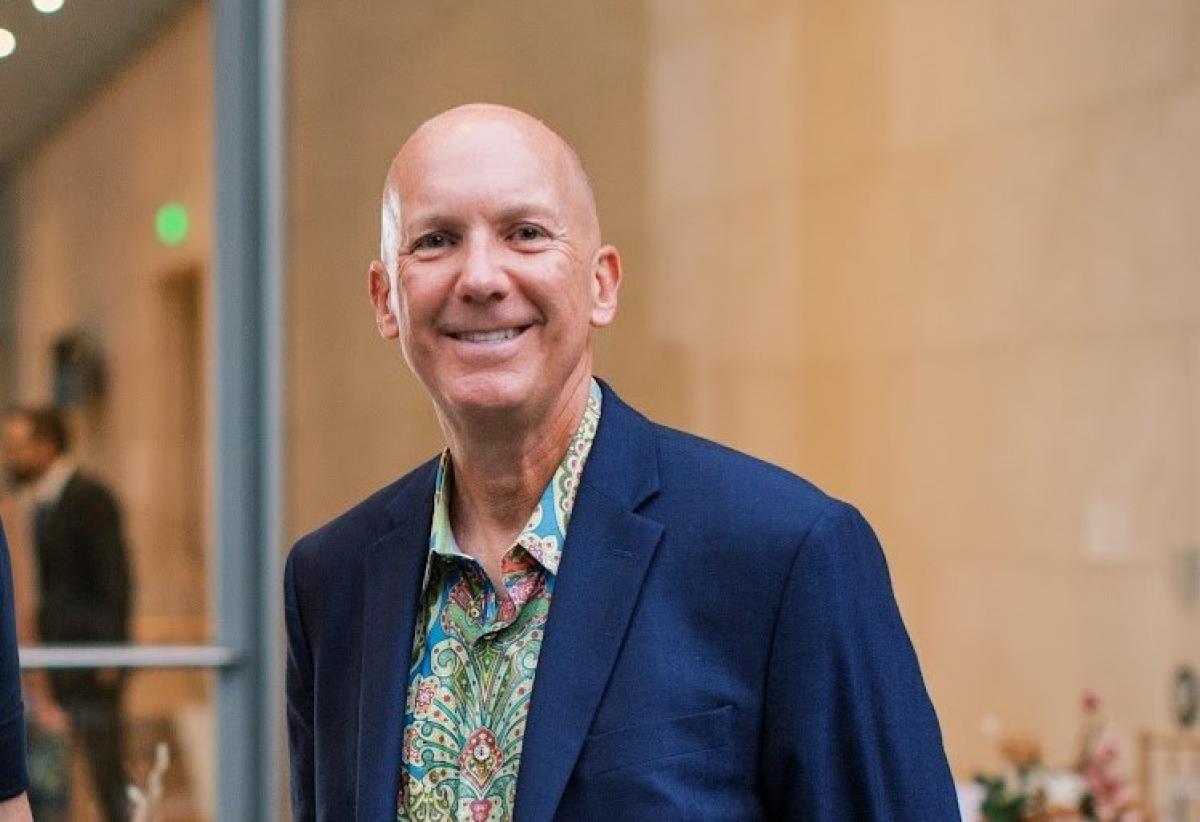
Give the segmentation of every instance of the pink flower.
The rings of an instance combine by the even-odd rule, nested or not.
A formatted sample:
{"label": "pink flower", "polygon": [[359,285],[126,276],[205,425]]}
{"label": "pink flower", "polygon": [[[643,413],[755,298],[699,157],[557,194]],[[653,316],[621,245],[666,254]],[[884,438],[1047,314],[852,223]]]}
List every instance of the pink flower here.
{"label": "pink flower", "polygon": [[420,751],[417,744],[419,738],[416,727],[410,726],[405,730],[403,751],[405,762],[415,766],[420,766],[422,762]]}
{"label": "pink flower", "polygon": [[433,677],[429,677],[420,682],[417,691],[416,702],[417,706],[424,708],[431,705],[437,690],[437,682]]}

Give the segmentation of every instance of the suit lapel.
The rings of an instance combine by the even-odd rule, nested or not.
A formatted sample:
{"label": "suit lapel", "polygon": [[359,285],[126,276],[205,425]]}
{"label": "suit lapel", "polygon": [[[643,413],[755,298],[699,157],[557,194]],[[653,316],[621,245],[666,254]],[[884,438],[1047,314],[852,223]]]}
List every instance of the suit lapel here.
{"label": "suit lapel", "polygon": [[356,819],[389,819],[395,817],[401,764],[403,720],[414,628],[427,553],[433,501],[435,461],[398,492],[390,507],[397,526],[368,549],[363,568],[362,663],[360,686]]}
{"label": "suit lapel", "polygon": [[637,508],[658,489],[657,457],[651,424],[622,403],[603,382],[604,396],[600,426],[582,478],[566,540],[538,664],[522,750],[514,817],[521,822],[548,822],[552,819],[598,706],[633,613],[642,583],[662,533],[661,524],[637,513]]}

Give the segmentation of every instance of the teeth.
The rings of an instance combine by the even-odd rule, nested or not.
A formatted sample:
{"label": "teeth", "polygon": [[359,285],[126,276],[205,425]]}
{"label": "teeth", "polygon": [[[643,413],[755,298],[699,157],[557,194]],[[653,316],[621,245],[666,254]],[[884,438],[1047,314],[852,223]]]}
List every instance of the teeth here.
{"label": "teeth", "polygon": [[503,341],[516,337],[520,331],[515,328],[510,329],[482,332],[462,332],[454,335],[457,339],[473,343],[487,343]]}

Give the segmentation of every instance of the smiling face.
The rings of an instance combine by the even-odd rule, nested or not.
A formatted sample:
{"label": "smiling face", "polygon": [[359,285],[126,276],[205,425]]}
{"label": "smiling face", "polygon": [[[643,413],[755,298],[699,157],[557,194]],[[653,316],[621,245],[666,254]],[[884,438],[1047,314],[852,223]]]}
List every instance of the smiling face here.
{"label": "smiling face", "polygon": [[515,413],[537,419],[550,414],[586,385],[591,369],[590,329],[608,324],[614,315],[621,266],[615,248],[601,245],[590,192],[577,160],[561,139],[527,115],[496,107],[470,106],[443,114],[419,129],[394,160],[385,195],[383,259],[372,264],[368,281],[378,327],[385,338],[399,338],[406,360],[443,414],[458,418],[475,414]]}

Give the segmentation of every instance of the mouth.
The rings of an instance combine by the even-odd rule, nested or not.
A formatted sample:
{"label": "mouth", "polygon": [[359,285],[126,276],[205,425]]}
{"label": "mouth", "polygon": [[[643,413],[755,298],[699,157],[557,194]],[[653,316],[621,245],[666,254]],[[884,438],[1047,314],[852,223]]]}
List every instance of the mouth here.
{"label": "mouth", "polygon": [[525,325],[507,328],[483,331],[468,331],[452,332],[447,335],[456,340],[473,344],[494,344],[504,342],[516,338],[527,330],[530,326]]}

